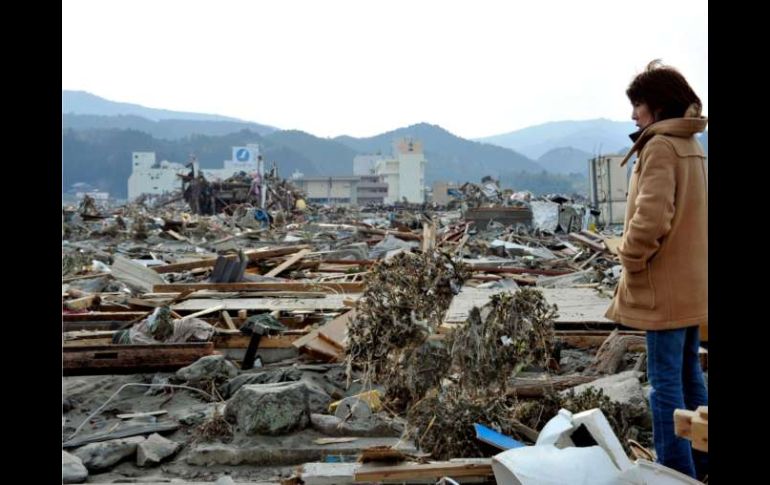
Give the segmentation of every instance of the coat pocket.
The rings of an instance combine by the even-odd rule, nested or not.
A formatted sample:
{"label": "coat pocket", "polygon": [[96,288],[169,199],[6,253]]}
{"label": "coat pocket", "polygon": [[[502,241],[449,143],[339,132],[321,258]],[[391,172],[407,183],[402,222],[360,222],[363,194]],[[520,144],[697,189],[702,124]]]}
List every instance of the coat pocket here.
{"label": "coat pocket", "polygon": [[655,308],[655,293],[652,281],[649,264],[645,269],[639,272],[633,273],[624,272],[624,289],[626,302],[629,307],[651,310]]}

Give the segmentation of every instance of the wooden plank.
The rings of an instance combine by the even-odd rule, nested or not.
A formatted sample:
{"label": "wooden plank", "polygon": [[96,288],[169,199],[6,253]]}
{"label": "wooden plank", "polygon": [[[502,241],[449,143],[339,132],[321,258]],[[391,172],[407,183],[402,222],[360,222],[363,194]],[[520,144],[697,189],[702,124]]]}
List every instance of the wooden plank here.
{"label": "wooden plank", "polygon": [[555,320],[556,323],[602,323],[611,324],[614,323],[604,316],[612,300],[602,296],[595,290],[586,288],[540,288],[544,296],[549,304],[557,304],[559,316]]}
{"label": "wooden plank", "polygon": [[347,308],[346,300],[352,298],[356,301],[361,295],[338,294],[340,295],[328,295],[324,298],[296,299],[270,298],[215,299],[192,299],[181,302],[172,306],[174,311],[195,311],[207,309],[215,305],[223,305],[224,310],[252,310],[273,311],[277,310],[294,311],[341,310]]}
{"label": "wooden plank", "polygon": [[[220,349],[233,349],[248,348],[251,336],[239,334],[218,334],[214,336],[213,340],[215,348]],[[298,334],[294,335],[290,334],[289,335],[267,336],[263,336],[259,343],[259,348],[293,348],[293,342],[303,336]]]}
{"label": "wooden plank", "polygon": [[87,275],[83,275],[68,277],[62,277],[62,283],[66,283],[68,282],[80,280],[97,278],[105,276],[111,276],[111,273],[103,272],[104,273],[91,274]]}
{"label": "wooden plank", "polygon": [[130,419],[143,417],[156,416],[163,415],[169,412],[165,410],[156,410],[158,411],[143,412],[124,414],[119,414],[116,416],[120,419]]}
{"label": "wooden plank", "polygon": [[460,293],[454,296],[444,316],[443,322],[449,324],[454,324],[463,323],[467,320],[470,310],[474,307],[481,307],[489,302],[493,295],[503,292],[507,292],[507,290],[498,288],[478,288],[467,286],[462,287]]}
{"label": "wooden plank", "polygon": [[63,313],[62,318],[63,322],[97,322],[120,321],[129,321],[148,314],[145,312],[90,312],[88,313]]}
{"label": "wooden plank", "polygon": [[[583,349],[598,348],[610,336],[610,331],[588,331],[566,330],[555,330],[555,339],[570,346]],[[618,331],[618,336],[630,336],[645,337],[645,331]],[[631,345],[628,350],[634,352],[646,352],[646,345]]]}
{"label": "wooden plank", "polygon": [[377,260],[359,260],[337,259],[322,259],[321,262],[327,264],[353,265],[354,266],[371,266],[377,263]]}
{"label": "wooden plank", "polygon": [[[334,319],[315,329],[311,331],[307,334],[294,342],[294,346],[299,349],[311,341],[319,337],[320,332],[323,327],[339,320],[344,320],[346,326],[350,318],[344,318],[351,312],[347,312],[342,314]],[[329,331],[329,334],[334,336],[338,335],[338,332]]]}
{"label": "wooden plank", "polygon": [[509,389],[513,391],[518,398],[535,398],[542,397],[547,390],[561,391],[582,384],[594,381],[602,376],[598,375],[594,376],[574,375],[561,376],[553,375],[552,376],[532,377],[527,377],[523,376],[514,378],[510,385]]}
{"label": "wooden plank", "polygon": [[85,331],[112,331],[117,330],[124,326],[127,322],[123,321],[98,321],[92,322],[85,321],[81,322],[62,322],[62,332]]}
{"label": "wooden plank", "polygon": [[346,349],[347,337],[347,329],[350,321],[356,317],[356,310],[355,308],[341,315],[319,328],[318,336],[330,343],[339,349],[344,351]]}
{"label": "wooden plank", "polygon": [[[311,247],[307,245],[298,245],[296,246],[282,247],[262,249],[257,249],[244,251],[244,253],[251,262],[255,261],[292,254],[304,249]],[[153,270],[158,273],[163,273],[187,271],[192,269],[213,267],[218,258],[206,258],[194,261],[179,263],[175,263],[154,267]]]}
{"label": "wooden plank", "polygon": [[[99,346],[110,345],[112,342],[112,336],[108,337],[103,337],[85,338],[74,340],[65,340],[62,347],[78,347],[95,346]],[[114,334],[114,331],[109,332]]]}
{"label": "wooden plank", "polygon": [[81,331],[75,331],[63,332],[63,337],[65,342],[72,340],[88,338],[111,337],[116,332],[111,330],[85,330]]}
{"label": "wooden plank", "polygon": [[228,312],[226,311],[222,311],[222,316],[224,320],[227,327],[228,328],[232,330],[238,330]]}
{"label": "wooden plank", "polygon": [[537,269],[531,268],[523,268],[512,266],[508,263],[480,262],[473,263],[473,260],[464,259],[463,262],[467,264],[473,271],[498,274],[498,273],[525,274],[551,276],[560,276],[574,273],[574,271]]}
{"label": "wooden plank", "polygon": [[323,339],[319,338],[315,338],[305,344],[302,348],[302,350],[321,359],[330,361],[331,362],[341,362],[344,358],[344,352],[341,351],[335,346]]}
{"label": "wooden plank", "polygon": [[374,446],[362,450],[358,460],[363,463],[376,462],[401,462],[405,460],[406,456],[403,451],[394,448],[390,446],[381,445],[383,446]]}
{"label": "wooden plank", "polygon": [[175,239],[180,241],[189,242],[188,238],[185,237],[173,230],[167,230],[166,233],[170,235]]}
{"label": "wooden plank", "polygon": [[[609,327],[617,325],[608,319],[604,315],[612,300],[599,295],[595,290],[586,288],[538,288],[543,294],[547,302],[558,306],[558,314],[555,320],[555,325],[583,325],[590,324]],[[477,301],[463,302],[462,298],[454,308],[451,303],[442,324],[437,331],[441,333],[449,333],[460,323],[467,319],[467,313],[474,303],[481,303],[483,299],[482,295],[485,291],[490,295],[502,290],[496,290],[474,288],[479,296]]]}
{"label": "wooden plank", "polygon": [[436,246],[436,227],[435,223],[428,223],[426,221],[423,225],[423,229],[421,247],[422,252],[428,252],[433,250]]}
{"label": "wooden plank", "polygon": [[115,345],[63,348],[63,375],[83,375],[103,373],[121,373],[152,372],[164,370],[174,370],[190,364],[202,357],[213,353],[214,348],[211,342],[201,343],[141,345]]}
{"label": "wooden plank", "polygon": [[570,233],[569,238],[580,243],[585,245],[596,251],[601,252],[607,251],[607,248],[602,240],[601,244],[595,240],[590,239],[584,235],[575,233]]}
{"label": "wooden plank", "polygon": [[437,480],[445,476],[454,478],[478,476],[483,477],[494,475],[490,459],[489,463],[459,463],[445,462],[426,464],[412,464],[364,469],[360,469],[355,473],[354,482],[402,482],[412,479],[429,478]]}
{"label": "wooden plank", "polygon": [[365,234],[372,235],[372,234],[385,236],[389,234],[403,240],[421,241],[423,236],[410,232],[397,231],[389,230],[382,230],[378,229],[358,227],[358,232]]}
{"label": "wooden plank", "polygon": [[297,253],[292,255],[285,261],[281,264],[267,273],[266,272],[265,276],[270,277],[274,277],[281,273],[302,259],[306,255],[313,251],[310,249],[303,249]]}
{"label": "wooden plank", "polygon": [[610,238],[604,238],[604,242],[608,249],[610,253],[615,254],[613,255],[618,255],[618,249],[622,241],[622,237],[612,237]]}
{"label": "wooden plank", "polygon": [[185,320],[193,318],[197,318],[207,314],[222,310],[224,309],[224,305],[216,305],[209,308],[204,309],[195,313],[183,316],[180,320]]}
{"label": "wooden plank", "polygon": [[271,291],[319,292],[330,293],[362,293],[366,287],[366,283],[362,282],[349,283],[321,282],[301,282],[288,281],[284,282],[251,282],[229,283],[197,283],[163,284],[155,285],[154,292],[175,292],[204,290],[230,292],[243,292],[248,291],[252,292]]}

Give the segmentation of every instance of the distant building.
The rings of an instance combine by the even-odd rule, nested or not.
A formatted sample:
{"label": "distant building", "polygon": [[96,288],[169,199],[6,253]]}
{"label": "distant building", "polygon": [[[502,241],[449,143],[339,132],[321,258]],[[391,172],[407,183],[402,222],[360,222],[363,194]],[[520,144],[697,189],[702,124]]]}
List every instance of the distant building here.
{"label": "distant building", "polygon": [[441,205],[447,205],[459,195],[459,187],[456,183],[440,181],[441,182],[434,182],[432,186],[432,193],[431,202]]}
{"label": "distant building", "polygon": [[361,177],[351,176],[318,176],[316,177],[307,177],[297,178],[292,181],[307,194],[307,201],[312,203],[332,205],[350,206],[357,204],[357,186]]}
{"label": "distant building", "polygon": [[393,203],[400,202],[404,199],[412,203],[421,203],[425,201],[424,177],[427,161],[424,156],[421,141],[410,138],[402,138],[394,141],[393,146],[393,153],[391,157],[384,157],[377,162],[375,168],[375,174],[381,177],[388,186],[388,193],[384,203]]}
{"label": "distant building", "polygon": [[[128,180],[128,197],[130,201],[143,194],[161,194],[171,192],[182,189],[182,179],[178,176],[189,174],[191,167],[178,163],[163,161],[157,164],[155,152],[132,152],[132,172]],[[226,179],[239,172],[256,173],[260,171],[259,164],[261,158],[259,146],[255,144],[249,144],[245,146],[232,147],[232,160],[224,160],[222,169],[200,169],[197,161],[192,162],[195,174],[202,173],[208,181],[218,181]]]}
{"label": "distant building", "polygon": [[383,205],[388,192],[388,185],[384,182],[382,178],[376,175],[370,175],[366,176],[360,176],[360,180],[357,186],[357,206],[376,205]]}
{"label": "distant building", "polygon": [[307,201],[318,204],[342,206],[363,206],[369,204],[383,204],[388,190],[387,186],[376,174],[366,176],[332,176],[300,177],[294,178],[293,182],[307,194]]}
{"label": "distant building", "polygon": [[632,164],[621,167],[620,164],[625,155],[604,155],[589,159],[589,194],[592,207],[600,211],[599,222],[602,225],[623,224],[625,219],[627,194]]}

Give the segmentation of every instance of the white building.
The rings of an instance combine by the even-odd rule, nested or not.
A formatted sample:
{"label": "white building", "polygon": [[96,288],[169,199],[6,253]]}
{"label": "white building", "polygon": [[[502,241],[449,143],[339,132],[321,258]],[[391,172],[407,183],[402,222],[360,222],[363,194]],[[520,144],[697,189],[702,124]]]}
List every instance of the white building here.
{"label": "white building", "polygon": [[423,203],[425,199],[424,178],[427,161],[424,156],[421,142],[410,138],[402,138],[394,141],[393,146],[393,155],[389,158],[384,158],[378,161],[375,168],[375,174],[381,177],[388,186],[388,193],[385,204],[400,202],[404,199],[411,203]]}
{"label": "white building", "polygon": [[629,183],[631,164],[622,167],[620,164],[624,157],[623,155],[602,155],[589,160],[589,192],[592,206],[601,211],[598,222],[602,225],[623,224],[625,219],[626,201]]}
{"label": "white building", "polygon": [[368,176],[374,174],[376,170],[377,163],[386,158],[382,155],[358,155],[354,157],[353,166],[353,173],[357,176]]}
{"label": "white building", "polygon": [[[156,164],[156,157],[154,152],[132,152],[132,172],[128,180],[128,197],[130,201],[142,194],[162,194],[182,189],[182,180],[178,175],[188,175],[191,169],[183,164],[165,161]],[[201,171],[207,180],[212,181],[224,180],[242,171],[250,174],[258,172],[261,158],[258,144],[249,144],[245,146],[232,147],[232,160],[224,160],[222,169],[200,169],[197,161],[192,162],[196,175]]]}

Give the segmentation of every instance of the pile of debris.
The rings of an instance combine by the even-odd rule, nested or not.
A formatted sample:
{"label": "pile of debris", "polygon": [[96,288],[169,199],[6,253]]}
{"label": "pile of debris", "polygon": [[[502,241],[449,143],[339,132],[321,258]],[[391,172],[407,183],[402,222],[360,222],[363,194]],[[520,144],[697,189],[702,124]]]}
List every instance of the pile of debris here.
{"label": "pile of debris", "polygon": [[[65,383],[63,448],[77,454],[62,459],[81,476],[84,470],[115,478],[153,474],[130,458],[163,448],[164,475],[197,480],[216,478],[214,465],[233,468],[241,479],[266,481],[294,473],[293,465],[307,463],[299,473],[309,481],[317,469],[350,470],[338,483],[382,480],[384,475],[412,479],[416,464],[376,468],[368,463],[340,463],[358,459],[483,459],[486,472],[478,472],[478,461],[432,463],[445,477],[457,473],[490,478],[493,447],[478,434],[496,432],[526,447],[537,442],[544,425],[563,408],[575,412],[600,408],[628,451],[629,439],[650,447],[651,426],[645,391],[644,334],[607,321],[603,316],[620,276],[616,233],[587,231],[581,213],[555,210],[556,202],[500,192],[495,203],[507,208],[532,210],[533,223],[527,227],[495,218],[481,227],[459,211],[440,211],[423,204],[360,209],[311,206],[297,216],[303,195],[288,182],[270,179],[266,210],[249,200],[216,207],[216,215],[197,214],[187,202],[168,197],[159,205],[150,200],[94,212],[63,207],[62,302]],[[95,462],[96,437],[121,452],[107,462]],[[178,445],[141,438],[157,432]],[[225,182],[245,187],[248,180],[237,177]],[[541,218],[540,202],[547,204],[550,216]],[[150,386],[120,390],[123,384]],[[235,461],[256,467],[231,467]]]}
{"label": "pile of debris", "polygon": [[[424,345],[428,336],[436,332],[453,297],[469,276],[469,272],[462,264],[456,263],[445,254],[435,251],[422,254],[402,252],[379,264],[372,269],[367,280],[367,289],[358,305],[356,318],[351,321],[348,327],[347,360],[348,369],[358,366],[375,382],[389,383],[386,393],[395,408],[403,408],[420,396],[422,375],[432,379],[437,374],[430,369],[419,368],[434,360],[428,357],[438,351],[437,362],[443,361],[440,346]],[[409,367],[416,363],[416,369]]]}

